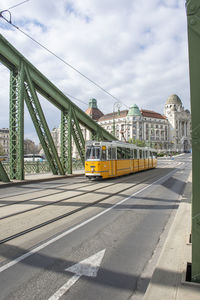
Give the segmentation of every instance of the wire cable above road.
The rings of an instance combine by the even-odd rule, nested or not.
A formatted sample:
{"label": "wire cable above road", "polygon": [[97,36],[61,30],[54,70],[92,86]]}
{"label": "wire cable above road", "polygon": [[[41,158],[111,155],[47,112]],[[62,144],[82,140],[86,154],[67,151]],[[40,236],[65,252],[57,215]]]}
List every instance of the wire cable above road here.
{"label": "wire cable above road", "polygon": [[[5,10],[0,12],[0,17],[4,19],[4,20],[12,26],[30,39],[44,49],[55,57],[66,65],[72,69],[80,75],[89,81],[104,92],[111,97],[116,101],[119,102],[128,108],[129,107],[118,98],[113,95],[97,83],[84,74],[76,68],[74,67],[66,61],[50,50],[32,37],[13,23],[11,18],[11,14],[9,10]],[[9,20],[3,15],[6,11],[7,12],[9,13],[10,18]]]}
{"label": "wire cable above road", "polygon": [[26,0],[24,1],[19,3],[13,6],[6,9],[6,10],[10,10],[23,4],[31,0]]}

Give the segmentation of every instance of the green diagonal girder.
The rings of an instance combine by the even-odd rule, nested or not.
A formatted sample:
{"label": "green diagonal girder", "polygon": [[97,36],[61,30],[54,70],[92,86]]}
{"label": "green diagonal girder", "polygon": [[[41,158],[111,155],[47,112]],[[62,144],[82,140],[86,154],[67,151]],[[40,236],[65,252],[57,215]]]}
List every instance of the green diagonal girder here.
{"label": "green diagonal girder", "polygon": [[0,34],[0,60],[5,66],[11,70],[15,68],[20,69],[20,61],[22,60],[29,70],[30,76],[36,90],[55,106],[62,111],[68,111],[70,106],[76,112],[76,116],[79,123],[80,123],[90,131],[101,132],[102,139],[109,140],[116,140],[116,137],[109,133],[94,121],[77,106],[67,97],[37,69],[18,51]]}
{"label": "green diagonal girder", "polygon": [[33,105],[31,97],[28,93],[27,89],[26,88],[25,95],[25,99],[26,105],[30,114],[31,118],[33,122],[38,136],[46,157],[50,165],[50,167],[54,175],[56,175],[58,174],[57,169],[56,167],[48,146],[45,138],[44,133],[42,129],[36,113]]}
{"label": "green diagonal girder", "polygon": [[[50,156],[49,163],[50,161],[54,162],[56,169],[58,168],[60,174],[64,176],[64,170],[61,163],[55,146],[47,123],[43,112],[36,92],[28,70],[26,67],[25,70],[27,83],[27,87],[30,92],[35,109],[35,113],[37,116],[38,121],[40,122],[40,126],[43,130],[43,137],[46,141],[46,146],[45,148],[43,144],[43,148],[45,152],[45,155],[47,152],[47,147],[49,153],[51,157]],[[35,127],[37,131],[38,126],[38,122],[34,122],[33,114],[31,114],[33,122],[35,126]],[[39,141],[42,143],[42,140]]]}
{"label": "green diagonal girder", "polygon": [[72,110],[72,132],[73,138],[75,142],[77,148],[83,165],[84,165],[85,155],[85,141],[80,127],[77,119],[75,111]]}
{"label": "green diagonal girder", "polygon": [[3,165],[2,164],[0,160],[0,181],[7,182],[9,182],[10,181],[8,176],[5,170],[4,169]]}

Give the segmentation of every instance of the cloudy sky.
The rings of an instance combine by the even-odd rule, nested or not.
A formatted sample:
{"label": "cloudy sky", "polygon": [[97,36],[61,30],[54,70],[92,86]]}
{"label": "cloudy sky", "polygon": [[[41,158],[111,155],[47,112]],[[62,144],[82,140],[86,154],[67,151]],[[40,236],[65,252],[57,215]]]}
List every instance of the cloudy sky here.
{"label": "cloudy sky", "polygon": [[[125,109],[136,103],[140,108],[153,110],[162,113],[167,99],[171,94],[177,94],[181,99],[185,108],[190,109],[186,15],[185,0],[73,0],[31,0],[10,10],[12,17],[12,22],[35,39],[102,87],[122,102],[121,109]],[[108,95],[53,56],[20,32],[8,24],[0,18],[0,33],[12,44],[32,63],[59,88],[65,93],[78,99],[70,99],[85,111],[90,98],[97,98],[99,109],[104,113],[112,112],[115,99]],[[0,128],[9,126],[9,71],[0,63],[0,99],[1,103],[0,118]],[[43,99],[41,101],[50,129],[59,125],[60,113]],[[25,137],[37,140],[33,127],[26,111],[25,116]],[[23,0],[0,0],[0,11],[10,8]],[[4,12],[4,17],[9,18],[8,13]]]}

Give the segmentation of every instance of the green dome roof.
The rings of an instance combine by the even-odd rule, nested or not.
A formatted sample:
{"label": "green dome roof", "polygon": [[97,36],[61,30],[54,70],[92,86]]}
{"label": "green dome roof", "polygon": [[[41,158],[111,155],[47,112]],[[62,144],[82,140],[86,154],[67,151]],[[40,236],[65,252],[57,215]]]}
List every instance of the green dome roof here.
{"label": "green dome roof", "polygon": [[89,107],[92,108],[97,108],[97,100],[94,98],[93,98],[89,100]]}
{"label": "green dome roof", "polygon": [[128,114],[128,116],[140,116],[141,114],[141,113],[138,106],[136,104],[132,105],[129,109]]}

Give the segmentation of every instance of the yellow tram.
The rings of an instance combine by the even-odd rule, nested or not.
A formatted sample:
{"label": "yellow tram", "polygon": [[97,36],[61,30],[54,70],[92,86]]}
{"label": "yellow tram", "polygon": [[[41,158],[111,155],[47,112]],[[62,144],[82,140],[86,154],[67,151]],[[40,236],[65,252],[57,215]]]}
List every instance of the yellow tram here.
{"label": "yellow tram", "polygon": [[156,153],[155,149],[138,147],[133,144],[124,143],[119,141],[104,142],[92,141],[88,141],[86,144],[86,149],[85,172],[85,176],[90,179],[101,178],[105,179],[106,178],[116,177],[127,174],[138,172],[149,169],[155,168],[157,165]]}

